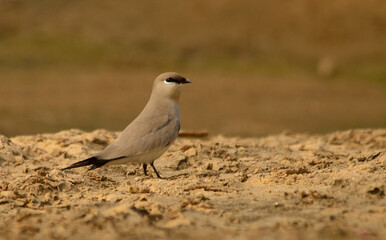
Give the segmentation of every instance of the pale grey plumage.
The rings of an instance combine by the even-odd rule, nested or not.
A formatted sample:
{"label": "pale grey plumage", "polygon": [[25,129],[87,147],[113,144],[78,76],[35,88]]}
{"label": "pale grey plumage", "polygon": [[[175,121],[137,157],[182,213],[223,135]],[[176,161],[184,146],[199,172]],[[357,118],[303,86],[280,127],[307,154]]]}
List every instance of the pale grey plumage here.
{"label": "pale grey plumage", "polygon": [[[163,114],[151,118],[149,114],[141,114],[138,118],[133,121],[118,137],[112,144],[96,155],[100,159],[113,159],[123,157],[134,157],[160,148],[164,148],[170,145],[177,137],[180,123],[179,119],[171,114]],[[126,144],[130,142],[130,145]]]}
{"label": "pale grey plumage", "polygon": [[92,165],[91,170],[107,164],[142,163],[146,175],[146,167],[148,163],[152,166],[158,177],[160,177],[153,165],[154,160],[161,156],[177,138],[180,127],[180,114],[178,102],[180,93],[181,85],[185,83],[190,83],[190,81],[178,74],[179,73],[169,72],[160,75],[155,79],[151,96],[145,107],[135,120],[131,122],[117,138],[113,143],[91,158],[75,163],[64,169],[69,169],[88,165]]}

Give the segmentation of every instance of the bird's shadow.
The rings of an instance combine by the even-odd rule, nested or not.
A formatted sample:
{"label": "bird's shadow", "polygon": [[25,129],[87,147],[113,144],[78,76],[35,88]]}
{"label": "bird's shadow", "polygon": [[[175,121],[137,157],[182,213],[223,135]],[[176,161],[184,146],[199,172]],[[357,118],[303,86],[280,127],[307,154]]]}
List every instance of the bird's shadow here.
{"label": "bird's shadow", "polygon": [[172,175],[174,176],[164,177],[160,179],[169,180],[173,180],[177,179],[181,177],[186,177],[190,174],[186,173],[180,173],[182,174]]}

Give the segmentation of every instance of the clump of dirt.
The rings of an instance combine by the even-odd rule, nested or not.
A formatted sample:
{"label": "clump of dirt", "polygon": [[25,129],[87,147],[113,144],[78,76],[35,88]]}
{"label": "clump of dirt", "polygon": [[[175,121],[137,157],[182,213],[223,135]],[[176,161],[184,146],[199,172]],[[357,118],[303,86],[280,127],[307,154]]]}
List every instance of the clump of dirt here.
{"label": "clump of dirt", "polygon": [[45,239],[49,238],[68,239],[112,239],[116,238],[211,239],[215,237],[249,239],[324,239],[328,238],[347,239],[382,239],[386,232],[385,212],[386,158],[386,128],[337,132],[325,135],[287,134],[248,139],[216,137],[208,139],[193,139],[181,138],[154,164],[166,179],[158,179],[154,176],[145,177],[139,165],[110,166],[91,171],[85,169],[59,170],[74,162],[90,156],[105,147],[116,137],[117,133],[99,130],[89,133],[78,130],[70,130],[57,133],[15,137],[10,139],[0,135],[0,239]]}

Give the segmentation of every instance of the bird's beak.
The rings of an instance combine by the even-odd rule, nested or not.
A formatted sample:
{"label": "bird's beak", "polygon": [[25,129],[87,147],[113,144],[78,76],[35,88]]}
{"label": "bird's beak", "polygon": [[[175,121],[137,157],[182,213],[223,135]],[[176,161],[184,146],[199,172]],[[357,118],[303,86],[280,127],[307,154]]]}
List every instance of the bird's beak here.
{"label": "bird's beak", "polygon": [[182,84],[192,83],[189,79],[186,79],[184,78],[182,83],[184,83]]}

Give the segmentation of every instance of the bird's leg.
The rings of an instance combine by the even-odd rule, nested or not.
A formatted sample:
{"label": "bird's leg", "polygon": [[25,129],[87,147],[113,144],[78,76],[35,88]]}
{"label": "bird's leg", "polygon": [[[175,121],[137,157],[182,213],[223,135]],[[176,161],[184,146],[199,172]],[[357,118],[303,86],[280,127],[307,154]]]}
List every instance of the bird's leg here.
{"label": "bird's leg", "polygon": [[151,162],[150,164],[153,169],[155,173],[158,178],[162,179],[162,178],[157,171],[154,165],[154,162]]}
{"label": "bird's leg", "polygon": [[144,175],[147,176],[147,165],[148,164],[144,163],[143,163],[142,167],[143,165]]}

